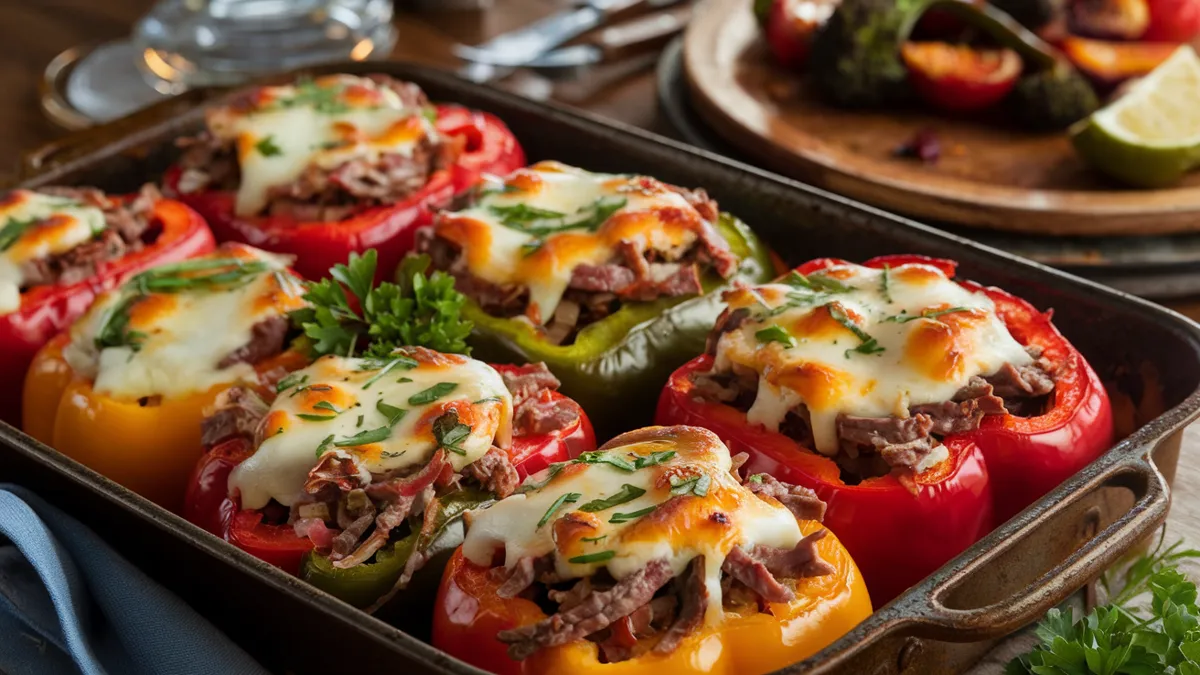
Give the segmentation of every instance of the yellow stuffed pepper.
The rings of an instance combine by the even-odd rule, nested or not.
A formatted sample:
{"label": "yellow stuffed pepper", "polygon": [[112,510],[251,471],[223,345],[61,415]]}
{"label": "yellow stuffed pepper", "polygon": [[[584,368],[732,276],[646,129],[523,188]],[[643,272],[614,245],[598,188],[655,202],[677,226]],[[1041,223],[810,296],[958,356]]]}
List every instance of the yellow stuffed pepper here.
{"label": "yellow stuffed pepper", "polygon": [[39,351],[30,368],[24,391],[23,425],[27,433],[123,485],[172,510],[179,510],[188,478],[203,448],[201,425],[205,409],[234,384],[266,388],[289,371],[305,364],[305,356],[288,349],[290,328],[287,313],[305,306],[302,284],[287,270],[288,259],[239,244],[228,244],[207,255],[179,263],[152,268],[100,297],[83,317]]}
{"label": "yellow stuffed pepper", "polygon": [[867,590],[853,561],[834,535],[820,525],[825,505],[810,491],[760,474],[740,480],[735,461],[714,433],[695,427],[653,427],[622,434],[598,450],[529,477],[518,493],[484,510],[469,512],[467,538],[444,572],[433,621],[433,645],[469,663],[502,675],[692,673],[752,675],[773,671],[809,657],[848,631],[872,612]]}

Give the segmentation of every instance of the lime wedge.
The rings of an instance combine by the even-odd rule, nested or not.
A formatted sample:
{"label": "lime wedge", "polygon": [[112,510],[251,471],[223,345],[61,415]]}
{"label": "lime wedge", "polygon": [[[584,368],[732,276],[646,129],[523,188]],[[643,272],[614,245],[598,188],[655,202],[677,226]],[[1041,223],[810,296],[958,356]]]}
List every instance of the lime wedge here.
{"label": "lime wedge", "polygon": [[1190,46],[1182,46],[1121,98],[1074,125],[1069,132],[1077,152],[1094,167],[1124,182],[1140,187],[1158,187],[1174,183],[1200,162],[1200,58]]}

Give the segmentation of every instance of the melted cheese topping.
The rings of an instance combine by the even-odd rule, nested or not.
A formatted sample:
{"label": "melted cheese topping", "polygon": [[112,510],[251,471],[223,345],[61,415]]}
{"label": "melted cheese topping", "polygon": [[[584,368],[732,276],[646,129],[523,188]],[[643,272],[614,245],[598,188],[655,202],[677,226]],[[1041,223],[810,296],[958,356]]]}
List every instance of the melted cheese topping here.
{"label": "melted cheese topping", "polygon": [[[506,449],[511,443],[512,398],[499,373],[482,361],[413,347],[397,354],[393,361],[326,356],[290,376],[284,383],[295,383],[280,393],[261,425],[259,437],[265,437],[254,454],[232,472],[229,483],[231,492],[240,492],[242,508],[263,508],[271,498],[289,507],[300,495],[307,476],[325,452],[341,452],[353,457],[360,468],[370,474],[397,472],[400,476],[426,464],[439,445],[432,424],[452,409],[470,432],[446,456],[457,471],[477,460],[495,444]],[[436,387],[446,391],[435,398],[429,391]]]}
{"label": "melted cheese topping", "polygon": [[106,220],[101,209],[69,198],[42,194],[27,190],[15,190],[8,193],[0,203],[0,233],[5,245],[0,255],[0,316],[20,309],[20,290],[24,282],[21,266],[28,262],[64,253],[90,240],[105,228]]}
{"label": "melted cheese topping", "polygon": [[257,215],[268,205],[270,189],[294,183],[310,166],[330,171],[349,161],[361,159],[370,164],[378,163],[381,155],[394,154],[410,157],[422,139],[437,136],[437,131],[421,110],[407,108],[395,92],[367,78],[345,75],[334,75],[297,85],[262,88],[248,105],[243,102],[210,110],[207,117],[209,129],[217,139],[236,143],[241,175],[235,210],[241,216]]}
{"label": "melted cheese topping", "polygon": [[[305,306],[300,285],[286,270],[289,259],[242,245],[228,243],[216,251],[179,265],[188,265],[204,260],[225,260],[261,264],[265,270],[249,276],[239,285],[217,289],[193,288],[179,292],[140,293],[137,279],[178,267],[174,264],[152,269],[115,290],[102,295],[70,330],[71,341],[63,355],[77,373],[93,381],[93,390],[120,399],[131,400],[155,395],[170,399],[207,391],[214,386],[256,379],[253,366],[241,362],[220,366],[225,358],[251,341],[255,324]],[[121,315],[129,317],[124,332],[128,345],[100,347],[96,339],[115,317],[119,323]]]}
{"label": "melted cheese topping", "polygon": [[[745,368],[760,374],[757,396],[746,419],[776,432],[789,410],[802,403],[808,407],[817,451],[830,456],[839,451],[835,419],[840,414],[868,417],[908,416],[909,406],[947,401],[974,376],[989,376],[1007,363],[1024,366],[1033,360],[996,314],[993,303],[984,293],[967,290],[930,265],[908,264],[887,271],[854,265],[836,266],[808,278],[817,288],[806,287],[806,282],[780,283],[731,291],[724,297],[731,309],[747,308],[751,318],[719,338],[713,372]],[[945,456],[944,452],[927,457],[928,466]]]}
{"label": "melted cheese topping", "polygon": [[[515,494],[485,509],[467,513],[468,531],[463,547],[464,555],[477,565],[491,566],[495,550],[504,549],[506,567],[514,566],[523,558],[553,554],[557,573],[564,579],[591,576],[603,566],[617,580],[634,573],[656,559],[666,559],[678,576],[697,555],[705,556],[705,576],[709,594],[708,620],[717,622],[722,615],[721,566],[733,547],[760,545],[791,550],[803,537],[795,516],[779,503],[756,497],[731,474],[731,459],[727,447],[710,431],[693,427],[655,427],[624,434],[597,453],[633,462],[657,453],[675,453],[668,461],[627,472],[608,463],[569,463],[550,479],[548,470],[527,479],[524,493]],[[595,508],[589,501],[607,499],[628,490],[627,485],[645,491],[638,497],[609,508]],[[672,477],[677,483],[707,477],[708,485],[701,495],[693,487],[685,497],[672,499]],[[624,518],[616,514],[635,514],[646,509],[654,509],[644,515]],[[578,562],[584,556],[604,558],[596,562]],[[549,483],[539,489],[531,489],[549,479]]]}
{"label": "melted cheese topping", "polygon": [[702,229],[713,228],[681,194],[653,178],[594,173],[553,162],[542,162],[513,174],[504,181],[485,183],[476,204],[462,211],[441,214],[435,224],[435,234],[461,247],[470,273],[494,284],[525,286],[531,291],[527,317],[536,325],[549,322],[578,265],[607,263],[619,255],[618,243],[628,242],[640,250],[658,250],[665,261],[675,260],[692,247]]}

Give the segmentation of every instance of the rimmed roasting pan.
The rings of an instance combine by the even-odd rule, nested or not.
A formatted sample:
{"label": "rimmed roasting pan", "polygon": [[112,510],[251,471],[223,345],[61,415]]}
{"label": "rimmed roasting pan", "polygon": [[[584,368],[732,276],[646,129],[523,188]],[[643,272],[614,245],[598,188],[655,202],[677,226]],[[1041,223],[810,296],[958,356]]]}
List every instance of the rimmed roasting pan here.
{"label": "rimmed roasting pan", "polygon": [[[1200,326],[1163,308],[799,183],[619,124],[465,82],[437,70],[397,63],[327,67],[320,72],[382,72],[419,83],[434,101],[456,102],[491,112],[506,120],[533,160],[554,159],[600,171],[647,173],[678,185],[706,188],[725,209],[743,218],[790,264],[825,255],[856,260],[887,253],[918,253],[957,259],[961,276],[1006,288],[1043,308],[1054,308],[1056,324],[1100,372],[1111,392],[1122,440],[1097,461],[818,654],[782,673],[960,673],[997,640],[1043,615],[1155,532],[1166,517],[1183,428],[1200,414]],[[0,479],[29,486],[80,518],[151,575],[184,598],[274,672],[480,673],[426,644],[436,573],[427,575],[383,620],[360,612],[251,557],[13,429],[0,425]],[[94,184],[109,190],[129,190],[157,177],[177,154],[173,139],[200,128],[203,101],[217,93],[196,91],[113,123],[55,142],[25,157],[19,185]],[[630,411],[629,427],[646,424],[651,411]]]}

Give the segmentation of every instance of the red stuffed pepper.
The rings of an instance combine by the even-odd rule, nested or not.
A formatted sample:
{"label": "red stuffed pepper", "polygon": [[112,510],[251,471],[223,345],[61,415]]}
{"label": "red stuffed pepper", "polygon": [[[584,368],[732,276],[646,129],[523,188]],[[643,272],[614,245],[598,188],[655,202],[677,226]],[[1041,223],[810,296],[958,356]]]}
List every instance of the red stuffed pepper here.
{"label": "red stuffed pepper", "polygon": [[830,506],[826,519],[858,562],[876,601],[887,601],[947,561],[991,529],[1083,467],[1110,446],[1113,432],[1109,401],[1094,372],[1042,313],[1004,291],[953,280],[955,263],[915,256],[888,256],[859,265],[828,259],[810,262],[774,284],[729,292],[728,306],[710,337],[708,352],[674,373],[660,400],[657,419],[664,424],[698,424],[714,430],[735,450],[751,454],[746,468],[813,489]]}
{"label": "red stuffed pepper", "polygon": [[213,237],[201,217],[180,203],[164,199],[149,186],[136,195],[108,196],[92,188],[47,187],[36,190],[14,190],[0,197],[0,375],[5,381],[0,419],[19,425],[21,417],[21,393],[26,372],[37,350],[81,315],[98,295],[119,285],[129,277],[155,265],[178,261],[214,249]]}
{"label": "red stuffed pepper", "polygon": [[204,424],[206,446],[211,448],[197,465],[186,499],[185,516],[235,545],[358,606],[371,606],[389,598],[437,551],[456,546],[461,536],[459,517],[467,509],[512,493],[526,475],[595,448],[590,422],[576,403],[555,392],[558,383],[543,365],[493,367],[467,357],[408,346],[381,360],[327,356],[289,375],[272,391],[234,390],[221,399]]}
{"label": "red stuffed pepper", "polygon": [[446,205],[454,194],[474,184],[482,173],[506,174],[524,164],[524,152],[504,124],[490,115],[454,106],[432,106],[418,86],[381,75],[366,76],[332,75],[287,86],[254,88],[207,112],[207,129],[199,136],[183,141],[184,154],[164,182],[209,221],[218,239],[239,241],[296,256],[295,269],[308,278],[320,278],[352,252],[378,249],[380,277],[389,276],[402,256],[412,248],[415,229],[431,220],[433,209]]}
{"label": "red stuffed pepper", "polygon": [[821,650],[870,614],[872,605],[855,564],[835,535],[820,524],[825,505],[809,490],[773,481],[742,480],[735,459],[715,435],[697,427],[655,427],[625,433],[596,451],[525,482],[519,495],[467,516],[469,533],[446,569],[435,609],[432,640],[434,646],[473,665],[504,675],[643,673],[755,675],[781,669]]}

